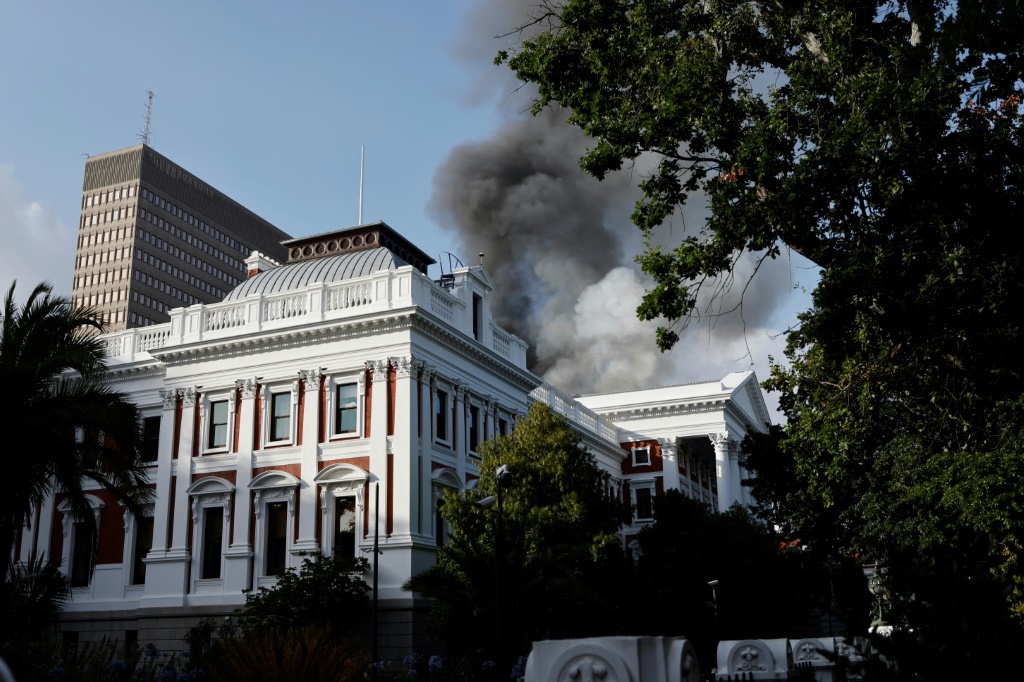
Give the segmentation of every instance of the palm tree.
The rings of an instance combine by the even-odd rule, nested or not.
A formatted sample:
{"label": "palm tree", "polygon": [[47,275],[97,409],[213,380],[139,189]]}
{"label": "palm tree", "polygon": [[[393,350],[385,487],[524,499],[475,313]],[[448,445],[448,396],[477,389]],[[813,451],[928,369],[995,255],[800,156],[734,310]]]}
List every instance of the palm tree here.
{"label": "palm tree", "polygon": [[[151,495],[140,453],[140,420],[134,404],[104,384],[104,346],[98,335],[104,326],[97,310],[73,306],[67,298],[54,296],[48,282],[36,286],[23,306],[17,307],[13,282],[0,312],[0,431],[4,438],[2,461],[5,489],[0,498],[0,575],[10,575],[16,536],[51,493],[63,494],[73,516],[89,519],[91,512],[84,485],[88,480],[113,494],[129,512],[138,514]],[[81,525],[95,548],[95,527],[87,523]]]}

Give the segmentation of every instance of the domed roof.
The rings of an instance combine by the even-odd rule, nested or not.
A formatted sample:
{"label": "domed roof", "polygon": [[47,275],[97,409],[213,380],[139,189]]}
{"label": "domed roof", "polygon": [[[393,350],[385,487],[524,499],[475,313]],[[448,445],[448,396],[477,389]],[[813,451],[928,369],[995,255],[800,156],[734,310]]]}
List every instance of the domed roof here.
{"label": "domed roof", "polygon": [[369,249],[286,264],[260,273],[242,282],[225,297],[224,301],[238,300],[257,294],[268,295],[285,291],[296,290],[318,283],[344,281],[369,275],[384,270],[394,270],[409,264],[387,248],[379,247],[373,249]]}

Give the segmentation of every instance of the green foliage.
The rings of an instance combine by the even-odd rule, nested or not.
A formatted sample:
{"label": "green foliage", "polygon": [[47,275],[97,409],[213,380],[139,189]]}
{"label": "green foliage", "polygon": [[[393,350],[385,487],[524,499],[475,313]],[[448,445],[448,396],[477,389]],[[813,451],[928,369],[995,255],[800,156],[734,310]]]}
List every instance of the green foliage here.
{"label": "green foliage", "polygon": [[[0,502],[0,567],[6,575],[16,534],[51,492],[64,493],[73,513],[84,519],[92,516],[83,485],[88,480],[113,494],[130,512],[138,513],[151,496],[140,451],[140,423],[136,409],[124,396],[103,385],[105,351],[95,334],[103,328],[97,310],[74,308],[67,299],[52,296],[49,284],[36,286],[22,307],[15,304],[13,283],[6,295],[0,317],[0,428],[7,439],[4,462],[6,475],[12,483]],[[83,526],[95,545],[95,529],[91,523]]]}
{"label": "green foliage", "polygon": [[365,612],[367,607],[366,595],[370,590],[363,577],[369,565],[364,558],[331,558],[318,553],[303,558],[301,569],[288,568],[278,579],[277,583],[270,587],[259,587],[256,591],[247,593],[245,607],[233,618],[233,625],[244,631],[287,630],[308,626],[331,627],[338,632],[349,631]]}
{"label": "green foliage", "polygon": [[220,639],[215,642],[208,663],[208,669],[214,681],[248,680],[254,682],[341,682],[364,679],[362,674],[366,667],[366,652],[354,638],[339,635],[330,628],[322,625],[310,625],[283,630],[252,630],[237,636]]}
{"label": "green foliage", "polygon": [[[569,120],[596,140],[581,166],[598,178],[649,151],[661,159],[633,216],[649,242],[639,261],[655,283],[638,310],[641,319],[668,318],[657,342],[670,348],[693,311],[697,291],[731,272],[737,254],[748,250],[772,258],[786,249],[801,253],[822,269],[812,305],[788,337],[787,364],[775,366],[766,387],[779,392],[786,430],[747,442],[755,490],[771,518],[819,552],[887,559],[910,554],[939,563],[967,536],[981,534],[986,551],[959,556],[964,574],[991,572],[1007,590],[1010,610],[1024,614],[1019,574],[1024,483],[1021,331],[1024,327],[1024,213],[1024,47],[1020,4],[1004,0],[725,2],[698,0],[570,0],[546,11],[519,49],[502,56],[521,78],[539,85],[538,108],[554,102],[571,111]],[[662,226],[697,192],[707,200],[711,216],[702,230],[691,230],[676,248],[660,247]],[[939,581],[941,572],[917,571],[914,579]]]}
{"label": "green foliage", "polygon": [[503,492],[505,550],[498,556],[504,576],[503,599],[504,653],[507,661],[526,650],[530,641],[543,638],[608,634],[620,623],[616,600],[609,598],[608,585],[623,584],[628,568],[617,532],[623,508],[604,494],[605,477],[568,423],[545,406],[535,402],[510,434],[481,445],[480,479],[476,491],[466,494],[446,494],[442,513],[451,528],[451,539],[439,553],[437,565],[408,581],[404,588],[438,600],[428,622],[434,635],[444,641],[453,667],[468,676],[476,675],[485,660],[494,660],[497,505],[481,510],[474,502],[498,492],[494,472],[499,465],[508,465],[514,480]]}
{"label": "green foliage", "polygon": [[[643,552],[636,565],[630,634],[686,636],[697,645],[700,661],[715,660],[718,635],[722,639],[793,637],[805,626],[813,609],[833,612],[838,621],[848,623],[866,609],[863,573],[849,561],[833,568],[831,577],[828,563],[800,552],[782,551],[783,539],[737,504],[725,513],[710,512],[706,505],[672,490],[654,499],[655,523],[645,528],[636,536]],[[716,618],[710,581],[719,581],[713,593],[718,602]],[[841,604],[831,604],[833,589]]]}

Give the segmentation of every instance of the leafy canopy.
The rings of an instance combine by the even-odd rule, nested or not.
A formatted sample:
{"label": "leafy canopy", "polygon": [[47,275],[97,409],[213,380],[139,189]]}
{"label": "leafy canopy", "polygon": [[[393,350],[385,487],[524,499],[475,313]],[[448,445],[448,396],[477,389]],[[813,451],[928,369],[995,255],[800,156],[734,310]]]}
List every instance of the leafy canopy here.
{"label": "leafy canopy", "polygon": [[[506,654],[524,653],[531,641],[548,637],[571,636],[614,627],[617,619],[610,614],[606,588],[628,570],[617,530],[624,509],[605,494],[605,476],[569,424],[541,403],[534,403],[508,436],[500,436],[481,445],[480,478],[475,491],[445,494],[442,513],[450,528],[450,539],[439,552],[437,565],[408,581],[404,588],[437,600],[429,621],[434,636],[446,642],[447,652],[474,670],[482,660],[493,659],[495,611],[495,560],[502,563],[504,580],[502,613]],[[504,528],[503,553],[497,554],[497,504],[482,510],[475,502],[498,491],[494,473],[499,465],[508,465],[514,480],[503,492]]]}
{"label": "leafy canopy", "polygon": [[[0,566],[5,567],[12,556],[16,533],[31,517],[33,511],[52,493],[62,494],[78,518],[92,518],[83,484],[91,482],[114,495],[130,512],[138,514],[151,496],[140,449],[140,423],[136,409],[125,396],[104,385],[105,355],[103,344],[95,335],[104,328],[97,310],[75,307],[65,298],[52,296],[49,284],[40,284],[30,293],[23,307],[16,305],[14,283],[6,293],[0,318],[0,428],[5,437],[4,462],[6,476],[11,482],[0,502]],[[96,540],[94,524],[84,524],[83,528]]]}
{"label": "leafy canopy", "polygon": [[[580,165],[598,178],[650,152],[660,163],[647,179],[633,219],[648,239],[639,261],[655,283],[637,311],[642,319],[667,318],[657,340],[664,350],[674,345],[703,285],[731,272],[739,253],[754,252],[764,258],[795,250],[822,269],[812,303],[787,338],[787,366],[775,366],[766,387],[778,391],[787,426],[748,442],[756,492],[776,521],[819,551],[884,559],[909,553],[930,562],[936,574],[953,551],[957,562],[977,569],[978,553],[954,550],[979,533],[988,569],[1012,586],[1011,607],[1024,614],[1024,595],[1017,568],[1024,553],[1021,493],[1024,489],[1021,334],[1024,324],[1024,224],[1023,11],[1010,0],[739,0],[571,0],[543,6],[518,49],[497,57],[538,89],[537,109],[556,103],[570,111],[569,121],[595,139]],[[685,201],[707,201],[709,221],[667,248],[660,233]]]}

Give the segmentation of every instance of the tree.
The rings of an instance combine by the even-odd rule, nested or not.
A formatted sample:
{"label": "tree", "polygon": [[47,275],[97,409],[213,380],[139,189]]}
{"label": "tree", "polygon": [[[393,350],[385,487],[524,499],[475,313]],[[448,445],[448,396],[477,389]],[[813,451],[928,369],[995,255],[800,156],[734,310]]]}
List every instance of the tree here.
{"label": "tree", "polygon": [[442,515],[451,528],[450,540],[439,552],[437,565],[408,581],[404,588],[437,600],[430,617],[431,632],[446,643],[447,654],[461,660],[468,670],[477,670],[484,659],[494,660],[495,605],[496,505],[483,510],[474,503],[497,492],[493,473],[499,465],[507,465],[513,473],[513,484],[503,491],[504,525],[503,553],[497,556],[503,568],[503,644],[506,660],[526,651],[531,641],[542,638],[604,634],[615,631],[620,621],[612,585],[623,585],[628,565],[617,534],[624,507],[606,495],[604,476],[570,424],[541,403],[534,403],[508,436],[500,436],[481,445],[480,478],[475,492],[445,495]]}
{"label": "tree", "polygon": [[332,558],[317,554],[303,558],[301,569],[288,568],[278,579],[277,583],[270,587],[260,587],[254,592],[247,593],[245,607],[236,615],[232,624],[245,632],[275,630],[280,632],[308,627],[331,628],[336,632],[350,631],[366,611],[368,586],[362,576],[368,569],[367,559],[350,557]]}
{"label": "tree", "polygon": [[[736,505],[723,513],[711,512],[706,504],[689,498],[674,489],[654,498],[654,523],[642,529],[637,536],[641,552],[631,584],[637,586],[631,598],[633,634],[685,636],[697,646],[699,661],[715,661],[717,641],[754,638],[790,637],[805,631],[814,610],[833,613],[839,623],[856,630],[867,611],[867,603],[857,598],[865,595],[863,573],[849,559],[832,567],[825,556],[791,550],[780,535],[752,515],[746,508]],[[714,595],[709,583],[716,581]]]}
{"label": "tree", "polygon": [[[52,296],[49,284],[39,284],[20,308],[15,301],[15,284],[8,290],[0,316],[0,427],[6,438],[4,464],[8,485],[0,505],[0,565],[8,575],[17,533],[52,492],[63,494],[73,515],[92,518],[84,483],[88,480],[114,495],[131,513],[138,513],[151,496],[140,449],[140,421],[135,406],[103,383],[105,367],[103,342],[95,335],[104,328],[96,310],[74,307],[67,299]],[[81,526],[95,544],[95,529],[90,523]]]}
{"label": "tree", "polygon": [[[693,315],[697,291],[731,272],[738,254],[749,250],[764,258],[795,250],[822,268],[812,305],[787,338],[788,366],[776,366],[766,386],[778,392],[788,424],[779,438],[761,439],[752,455],[756,489],[786,523],[821,550],[883,558],[903,552],[941,554],[969,529],[987,536],[993,569],[1010,579],[1021,559],[1024,521],[1017,510],[1024,477],[1018,436],[1022,427],[1020,334],[1024,326],[1024,232],[1014,228],[1024,216],[1024,119],[1021,112],[1024,14],[1009,0],[843,1],[572,0],[545,7],[517,51],[499,54],[523,80],[538,84],[537,109],[554,102],[570,110],[568,120],[596,139],[580,164],[598,178],[649,152],[661,159],[657,170],[642,183],[644,194],[633,217],[648,241],[639,261],[655,282],[637,311],[642,319],[667,318],[656,340],[666,350],[678,340],[678,327]],[[696,196],[705,198],[711,214],[706,225],[674,248],[659,246],[660,231],[679,206]],[[1020,584],[1012,601],[1021,610]]]}

